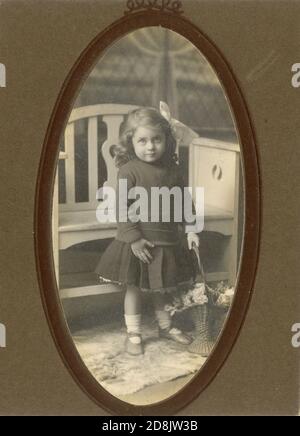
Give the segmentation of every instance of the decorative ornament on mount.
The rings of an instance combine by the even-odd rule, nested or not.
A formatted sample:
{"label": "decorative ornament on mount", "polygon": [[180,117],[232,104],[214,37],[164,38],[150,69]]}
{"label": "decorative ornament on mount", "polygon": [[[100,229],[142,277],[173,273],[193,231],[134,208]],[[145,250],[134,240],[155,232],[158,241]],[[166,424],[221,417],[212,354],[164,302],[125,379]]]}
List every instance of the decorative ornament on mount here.
{"label": "decorative ornament on mount", "polygon": [[163,12],[169,12],[177,14],[183,14],[182,6],[182,2],[178,0],[127,0],[127,9],[124,14],[129,14],[144,9],[152,11],[155,10]]}

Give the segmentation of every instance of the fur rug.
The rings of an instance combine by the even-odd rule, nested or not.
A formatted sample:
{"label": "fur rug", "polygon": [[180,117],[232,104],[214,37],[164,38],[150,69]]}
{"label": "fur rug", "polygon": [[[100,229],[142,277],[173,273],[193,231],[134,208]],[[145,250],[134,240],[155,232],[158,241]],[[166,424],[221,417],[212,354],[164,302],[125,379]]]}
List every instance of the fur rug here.
{"label": "fur rug", "polygon": [[169,340],[158,338],[156,323],[147,323],[143,328],[143,336],[145,343],[145,354],[141,356],[131,356],[124,352],[124,344],[126,336],[125,328],[116,323],[79,331],[72,335],[77,349],[83,361],[92,374],[105,390],[117,397],[136,392],[148,386],[173,380],[179,377],[197,372],[205,361],[203,357],[188,352],[185,346]]}

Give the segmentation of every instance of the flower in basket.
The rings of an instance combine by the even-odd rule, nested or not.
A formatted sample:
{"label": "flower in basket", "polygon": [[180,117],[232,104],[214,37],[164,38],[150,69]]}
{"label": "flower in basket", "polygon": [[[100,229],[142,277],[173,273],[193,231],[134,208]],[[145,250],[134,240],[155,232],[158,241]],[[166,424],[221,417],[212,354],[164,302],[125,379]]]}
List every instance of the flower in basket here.
{"label": "flower in basket", "polygon": [[194,287],[191,292],[192,293],[192,297],[193,303],[195,303],[201,305],[202,305],[208,302],[208,299],[205,292],[205,284],[203,283],[195,283]]}
{"label": "flower in basket", "polygon": [[234,288],[233,287],[225,289],[223,293],[220,293],[220,295],[217,300],[216,305],[228,308],[231,304],[233,299],[234,293]]}
{"label": "flower in basket", "polygon": [[170,312],[171,315],[173,315],[177,312],[181,312],[186,309],[194,306],[203,305],[207,303],[208,299],[205,292],[205,287],[204,283],[195,283],[192,288],[185,292],[178,295],[173,299],[171,303],[166,305],[165,308],[166,311]]}
{"label": "flower in basket", "polygon": [[165,309],[168,313],[169,311],[172,317],[176,312],[181,311],[182,307],[182,302],[180,298],[178,297],[174,297],[171,303],[165,305]]}
{"label": "flower in basket", "polygon": [[228,309],[230,306],[234,297],[235,289],[234,287],[230,287],[222,281],[218,283],[212,288],[207,285],[206,289],[208,294],[210,298],[210,303],[215,306],[226,309]]}

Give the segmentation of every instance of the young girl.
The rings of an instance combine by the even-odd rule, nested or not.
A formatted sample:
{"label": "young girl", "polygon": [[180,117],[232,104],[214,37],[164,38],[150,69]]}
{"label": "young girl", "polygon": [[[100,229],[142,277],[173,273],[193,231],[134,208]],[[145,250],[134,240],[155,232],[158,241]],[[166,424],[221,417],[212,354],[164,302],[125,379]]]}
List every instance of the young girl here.
{"label": "young girl", "polygon": [[[127,329],[126,350],[129,354],[136,355],[143,354],[144,350],[141,333],[141,290],[152,294],[155,312],[159,327],[159,336],[188,345],[192,340],[181,331],[173,326],[169,312],[164,310],[166,293],[176,291],[178,283],[191,279],[194,273],[191,260],[187,248],[183,246],[180,236],[179,223],[174,221],[174,201],[170,195],[170,222],[164,222],[159,210],[160,217],[153,222],[150,217],[148,221],[144,220],[118,220],[120,210],[118,200],[120,195],[119,180],[127,182],[127,191],[135,187],[141,187],[145,189],[149,198],[148,210],[151,215],[151,187],[159,188],[166,187],[170,189],[177,186],[183,189],[183,183],[177,163],[177,157],[175,153],[176,143],[170,124],[156,109],[148,108],[140,108],[129,113],[121,129],[120,136],[120,145],[115,148],[116,164],[119,169],[116,201],[117,217],[117,234],[115,239],[108,247],[102,256],[95,270],[102,280],[116,282],[126,286],[126,290],[124,306],[125,322]],[[199,247],[199,239],[197,233],[187,233],[187,247],[191,250],[193,242]],[[132,200],[125,205],[129,208]]]}

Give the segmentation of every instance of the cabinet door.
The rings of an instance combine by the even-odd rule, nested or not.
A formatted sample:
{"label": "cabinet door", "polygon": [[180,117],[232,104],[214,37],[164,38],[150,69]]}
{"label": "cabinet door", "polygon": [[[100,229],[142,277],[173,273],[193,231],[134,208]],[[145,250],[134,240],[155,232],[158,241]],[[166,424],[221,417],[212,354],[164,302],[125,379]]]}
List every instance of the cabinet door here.
{"label": "cabinet door", "polygon": [[227,149],[220,141],[215,141],[215,145],[211,139],[208,146],[205,141],[202,145],[199,139],[197,143],[193,143],[191,153],[190,168],[192,180],[192,186],[199,186],[204,187],[204,192],[205,206],[213,207],[223,212],[231,214],[235,213],[239,163],[239,154],[231,147]]}

